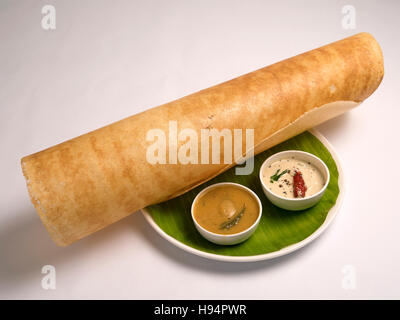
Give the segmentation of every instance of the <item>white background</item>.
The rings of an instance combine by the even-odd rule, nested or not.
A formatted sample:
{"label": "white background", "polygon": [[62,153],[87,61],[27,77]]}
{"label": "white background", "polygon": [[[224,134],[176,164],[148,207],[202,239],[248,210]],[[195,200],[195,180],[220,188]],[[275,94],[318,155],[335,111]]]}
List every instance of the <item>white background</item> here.
{"label": "white background", "polygon": [[[183,299],[249,299],[308,298],[327,299],[400,298],[400,211],[399,146],[400,110],[397,102],[400,79],[399,49],[400,1],[148,1],[0,1],[0,10],[0,298],[78,299],[82,298]],[[318,127],[338,151],[345,172],[346,194],[342,209],[333,223],[323,235],[310,245],[290,255],[270,261],[240,264],[215,262],[191,255],[167,243],[149,226],[140,212],[66,248],[61,248],[53,244],[30,203],[19,163],[21,157],[144,110],[361,31],[371,32],[381,44],[385,59],[385,78],[377,91],[358,108]],[[44,290],[41,286],[41,267],[48,264],[56,266],[56,290]],[[43,30],[41,9],[46,3],[56,7],[56,30]],[[342,27],[342,6],[351,3],[356,9],[356,28],[350,31]],[[352,291],[342,286],[348,264],[355,272],[355,287]]]}

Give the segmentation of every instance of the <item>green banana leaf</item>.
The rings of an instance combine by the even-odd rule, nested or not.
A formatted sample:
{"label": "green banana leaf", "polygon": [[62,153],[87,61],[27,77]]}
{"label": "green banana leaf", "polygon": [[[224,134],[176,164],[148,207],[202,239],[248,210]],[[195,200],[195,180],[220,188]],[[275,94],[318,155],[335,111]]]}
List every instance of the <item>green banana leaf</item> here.
{"label": "green banana leaf", "polygon": [[[329,211],[335,204],[339,194],[338,177],[338,170],[335,162],[327,148],[310,132],[305,132],[256,156],[254,163],[254,172],[250,175],[235,176],[235,168],[232,168],[209,181],[178,197],[159,204],[150,206],[146,208],[157,225],[166,233],[182,243],[201,251],[220,255],[235,256],[250,256],[270,253],[299,242],[308,237],[322,225]],[[261,199],[263,210],[259,225],[254,234],[243,243],[231,246],[216,245],[203,238],[196,229],[191,218],[191,205],[196,195],[206,186],[220,182],[235,182],[248,187],[254,191]],[[324,161],[330,171],[330,182],[324,195],[320,202],[313,207],[302,211],[289,211],[281,209],[271,204],[264,194],[259,179],[259,171],[264,160],[273,154],[285,150],[300,150],[312,153]]]}

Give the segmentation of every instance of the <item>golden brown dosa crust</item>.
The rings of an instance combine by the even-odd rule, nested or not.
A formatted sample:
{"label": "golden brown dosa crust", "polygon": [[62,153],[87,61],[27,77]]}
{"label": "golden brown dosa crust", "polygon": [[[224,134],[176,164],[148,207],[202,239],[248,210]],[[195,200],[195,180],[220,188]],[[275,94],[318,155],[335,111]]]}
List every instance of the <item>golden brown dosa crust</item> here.
{"label": "golden brown dosa crust", "polygon": [[258,153],[353,107],[373,93],[379,85],[384,73],[382,53],[378,44],[370,34],[362,33],[302,54],[155,108],[151,109],[23,158],[21,162],[31,199],[50,235],[57,244],[64,246],[84,237],[146,206],[167,200],[185,192],[233,166],[228,164],[184,164],[152,165],[146,161],[146,149],[151,143],[146,140],[147,130],[158,128],[167,133],[169,120],[177,121],[178,129],[191,128],[200,133],[200,128],[235,129],[254,128],[255,153]]}

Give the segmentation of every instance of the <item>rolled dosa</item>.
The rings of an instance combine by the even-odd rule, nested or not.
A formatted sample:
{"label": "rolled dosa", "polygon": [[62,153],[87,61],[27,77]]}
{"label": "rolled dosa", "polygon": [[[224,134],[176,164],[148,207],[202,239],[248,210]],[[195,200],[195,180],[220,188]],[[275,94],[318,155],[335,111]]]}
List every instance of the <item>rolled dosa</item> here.
{"label": "rolled dosa", "polygon": [[146,150],[150,146],[145,134],[152,129],[157,128],[168,132],[169,121],[175,121],[180,129],[189,128],[198,131],[203,128],[254,129],[254,153],[259,153],[289,138],[344,112],[357,105],[373,93],[380,84],[384,73],[382,52],[377,42],[370,34],[361,33],[291,58],[163,105],[148,110],[23,158],[21,163],[31,200],[53,240],[60,246],[68,245],[127,216],[141,208],[173,198],[216,176],[234,165],[222,163],[218,164],[151,164],[146,159]]}

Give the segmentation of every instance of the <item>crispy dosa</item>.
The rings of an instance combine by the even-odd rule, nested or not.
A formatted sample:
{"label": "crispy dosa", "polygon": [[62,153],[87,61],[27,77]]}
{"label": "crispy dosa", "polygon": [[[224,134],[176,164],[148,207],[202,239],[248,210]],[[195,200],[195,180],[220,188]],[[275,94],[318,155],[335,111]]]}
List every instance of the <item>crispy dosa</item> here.
{"label": "crispy dosa", "polygon": [[179,128],[190,128],[198,131],[202,128],[254,129],[254,150],[256,154],[352,108],[359,104],[374,92],[381,82],[384,72],[382,52],[376,40],[369,33],[361,33],[291,58],[130,117],[23,158],[21,164],[32,202],[53,240],[60,246],[68,245],[127,216],[141,208],[173,198],[201,184],[228,169],[235,164],[152,164],[146,161],[146,150],[149,145],[145,135],[150,129],[158,128],[167,132],[169,120],[177,121]]}

